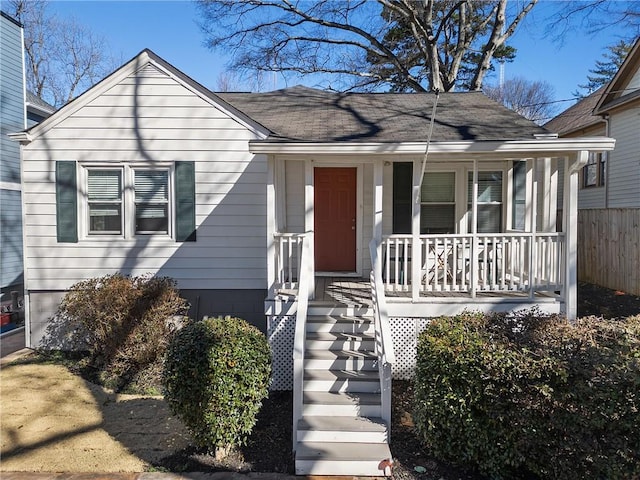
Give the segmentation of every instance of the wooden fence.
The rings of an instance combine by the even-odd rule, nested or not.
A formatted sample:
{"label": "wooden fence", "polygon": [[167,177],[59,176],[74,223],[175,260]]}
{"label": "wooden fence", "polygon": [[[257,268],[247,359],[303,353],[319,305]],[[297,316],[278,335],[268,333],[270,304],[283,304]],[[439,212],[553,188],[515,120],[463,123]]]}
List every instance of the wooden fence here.
{"label": "wooden fence", "polygon": [[640,208],[622,208],[620,209],[591,209],[579,210],[578,219],[578,280],[640,296]]}

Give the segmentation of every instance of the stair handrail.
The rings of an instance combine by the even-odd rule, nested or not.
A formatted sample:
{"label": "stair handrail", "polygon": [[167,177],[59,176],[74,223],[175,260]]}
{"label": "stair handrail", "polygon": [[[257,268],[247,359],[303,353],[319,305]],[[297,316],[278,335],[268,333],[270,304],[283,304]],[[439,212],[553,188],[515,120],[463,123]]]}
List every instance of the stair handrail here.
{"label": "stair handrail", "polygon": [[297,429],[298,421],[302,418],[303,398],[304,354],[304,349],[306,338],[306,324],[309,300],[310,286],[310,280],[313,273],[311,270],[311,262],[309,256],[309,236],[304,235],[302,239],[300,271],[299,277],[297,297],[297,307],[294,340],[293,351],[293,437],[293,453],[296,449]]}
{"label": "stair handrail", "polygon": [[384,292],[384,286],[382,278],[382,269],[380,253],[380,244],[373,238],[369,245],[372,268],[370,275],[374,313],[374,320],[376,351],[381,385],[381,397],[382,419],[387,425],[389,438],[391,429],[391,400],[392,378],[392,367],[395,362],[395,356],[386,300]]}

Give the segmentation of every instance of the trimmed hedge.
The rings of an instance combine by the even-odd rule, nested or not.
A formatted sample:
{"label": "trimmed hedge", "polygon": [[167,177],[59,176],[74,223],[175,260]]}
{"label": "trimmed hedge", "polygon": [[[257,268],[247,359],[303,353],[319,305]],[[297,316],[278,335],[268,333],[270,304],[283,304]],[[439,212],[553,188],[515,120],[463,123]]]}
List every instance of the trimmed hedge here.
{"label": "trimmed hedge", "polygon": [[420,437],[436,456],[447,461],[477,467],[482,473],[499,478],[520,478],[531,473],[543,478],[568,479],[585,478],[627,479],[640,477],[640,315],[623,321],[608,321],[596,318],[586,318],[571,324],[559,316],[544,316],[534,310],[510,315],[502,314],[485,315],[468,313],[452,318],[434,319],[419,338],[415,388],[414,420]]}
{"label": "trimmed hedge", "polygon": [[128,390],[156,392],[161,383],[161,374],[165,351],[176,327],[172,323],[173,317],[186,315],[189,307],[188,301],[180,297],[174,281],[167,277],[158,277],[147,275],[133,277],[115,274],[79,282],[71,287],[62,300],[57,313],[71,331],[71,347],[78,350],[88,350],[89,354],[85,367],[95,372],[100,383],[117,391]]}
{"label": "trimmed hedge", "polygon": [[163,379],[166,400],[174,415],[178,416],[190,432],[196,445],[217,453],[245,443],[255,424],[263,399],[267,397],[271,371],[271,352],[266,337],[256,328],[239,318],[227,317],[223,318],[217,317],[191,323],[177,333],[167,351]]}

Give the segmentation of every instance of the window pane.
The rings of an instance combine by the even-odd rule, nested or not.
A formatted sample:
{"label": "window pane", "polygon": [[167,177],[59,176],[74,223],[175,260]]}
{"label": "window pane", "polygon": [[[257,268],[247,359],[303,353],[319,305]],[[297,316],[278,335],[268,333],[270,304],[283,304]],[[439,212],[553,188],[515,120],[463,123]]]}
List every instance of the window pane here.
{"label": "window pane", "polygon": [[502,209],[501,205],[497,205],[479,205],[477,210],[478,218],[478,225],[477,229],[478,233],[495,233],[500,232],[502,223],[501,214]]}
{"label": "window pane", "polygon": [[[502,172],[478,172],[478,202],[502,202]],[[473,190],[473,172],[469,172],[468,187],[468,203],[471,203]]]}
{"label": "window pane", "polygon": [[421,194],[422,202],[444,203],[455,202],[455,172],[427,172],[424,176],[422,185]]}
{"label": "window pane", "polygon": [[135,195],[136,201],[147,202],[151,202],[166,201],[168,198],[168,171],[153,171],[135,170]]}
{"label": "window pane", "polygon": [[88,170],[88,197],[90,201],[119,201],[121,198],[122,187],[121,189],[121,172],[118,170]]}
{"label": "window pane", "polygon": [[455,233],[455,205],[422,205],[421,212],[421,233],[426,234],[451,234]]}
{"label": "window pane", "polygon": [[92,233],[115,233],[120,234],[121,232],[122,219],[121,214],[121,205],[116,203],[101,204],[99,203],[91,203],[89,206],[89,217],[90,221],[89,230]]}
{"label": "window pane", "polygon": [[597,164],[589,164],[584,167],[584,186],[595,186],[597,182]]}
{"label": "window pane", "polygon": [[161,232],[168,233],[168,223],[167,204],[140,204],[136,206],[136,233],[151,232]]}

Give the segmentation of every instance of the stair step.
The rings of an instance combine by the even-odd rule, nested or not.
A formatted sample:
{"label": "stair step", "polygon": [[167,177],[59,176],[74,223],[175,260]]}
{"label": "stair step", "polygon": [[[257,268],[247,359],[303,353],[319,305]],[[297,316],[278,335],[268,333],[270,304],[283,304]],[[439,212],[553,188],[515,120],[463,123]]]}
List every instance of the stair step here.
{"label": "stair step", "polygon": [[332,392],[308,391],[303,393],[303,416],[319,415],[348,416],[357,416],[378,417],[382,414],[380,394],[375,393],[357,392]]}
{"label": "stair step", "polygon": [[333,369],[353,370],[357,371],[362,370],[377,370],[377,356],[371,352],[354,350],[307,350],[305,354],[305,369],[322,369],[326,370]]}
{"label": "stair step", "polygon": [[388,445],[375,443],[313,442],[297,443],[295,464],[297,475],[343,475],[366,476],[382,476],[386,473],[379,467],[384,468],[384,460],[392,459]]}
{"label": "stair step", "polygon": [[332,332],[355,333],[368,333],[372,334],[374,331],[374,327],[372,319],[368,317],[339,315],[323,315],[319,316],[308,316],[306,326],[307,332]]}
{"label": "stair step", "polygon": [[350,315],[357,316],[372,317],[374,314],[373,308],[369,305],[365,306],[349,306],[351,307],[340,306],[330,303],[314,301],[310,301],[308,309],[308,315],[311,316],[334,315],[338,316],[343,315]]}
{"label": "stair step", "polygon": [[323,370],[309,370],[305,369],[303,387],[304,391],[355,392],[369,392],[374,393],[380,391],[380,381],[377,371]]}
{"label": "stair step", "polygon": [[387,431],[387,427],[381,418],[355,417],[317,416],[306,416],[298,421],[297,436],[297,442],[333,442],[356,443],[384,443],[388,441]]}
{"label": "stair step", "polygon": [[375,339],[373,335],[368,333],[362,334],[353,334],[341,332],[307,332],[306,339],[305,350],[344,350],[367,351],[372,351],[375,347]]}

